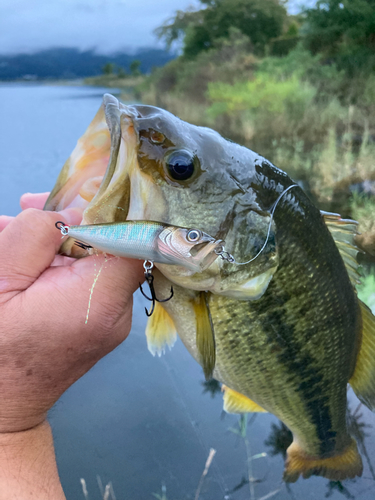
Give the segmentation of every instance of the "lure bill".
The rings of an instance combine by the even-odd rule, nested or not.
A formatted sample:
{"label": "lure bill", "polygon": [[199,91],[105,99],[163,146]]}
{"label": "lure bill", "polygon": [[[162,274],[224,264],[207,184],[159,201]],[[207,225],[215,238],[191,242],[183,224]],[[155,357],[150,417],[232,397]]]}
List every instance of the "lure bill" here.
{"label": "lure bill", "polygon": [[193,272],[201,272],[208,268],[218,257],[217,251],[223,246],[223,241],[215,239],[209,235],[197,229],[191,229],[150,221],[124,221],[126,222],[87,225],[71,226],[66,225],[62,222],[57,222],[56,226],[64,236],[68,236],[76,240],[78,245],[84,249],[96,248],[96,249],[116,256],[147,260],[157,263],[183,266]]}

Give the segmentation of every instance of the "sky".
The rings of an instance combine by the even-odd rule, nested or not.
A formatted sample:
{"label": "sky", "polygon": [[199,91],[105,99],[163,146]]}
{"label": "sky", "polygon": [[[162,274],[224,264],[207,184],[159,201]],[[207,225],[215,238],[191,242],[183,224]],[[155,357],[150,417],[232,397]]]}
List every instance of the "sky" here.
{"label": "sky", "polygon": [[[196,6],[200,5],[199,0],[0,0],[0,54],[11,54],[23,52],[31,53],[37,50],[55,47],[77,47],[81,49],[94,49],[101,53],[108,53],[120,51],[132,51],[142,47],[158,47],[163,48],[163,43],[157,40],[152,31],[173,15],[178,10],[185,10],[189,5]],[[290,11],[298,11],[299,0],[290,0]]]}

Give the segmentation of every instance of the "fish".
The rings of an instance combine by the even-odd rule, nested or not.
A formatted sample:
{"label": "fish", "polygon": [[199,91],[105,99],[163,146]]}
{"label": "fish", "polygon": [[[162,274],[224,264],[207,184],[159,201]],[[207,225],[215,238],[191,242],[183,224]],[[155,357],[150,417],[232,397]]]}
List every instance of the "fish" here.
{"label": "fish", "polygon": [[[82,224],[120,223],[127,220],[157,221],[178,227],[194,227],[218,240],[226,240],[221,259],[216,259],[204,270],[197,272],[164,263],[155,263],[155,292],[164,297],[173,285],[174,299],[156,305],[154,314],[149,318],[146,333],[149,351],[159,355],[172,345],[178,335],[190,353],[202,367],[207,378],[213,377],[223,384],[225,410],[231,413],[271,412],[292,431],[293,441],[287,451],[283,479],[290,482],[316,475],[336,481],[361,476],[363,468],[356,442],[349,433],[346,422],[348,382],[360,400],[373,411],[375,407],[375,320],[370,310],[358,299],[355,287],[359,280],[356,243],[357,223],[319,210],[296,182],[261,155],[225,139],[214,130],[189,124],[163,109],[142,104],[126,105],[107,93],[101,107],[64,166],[45,205],[45,210],[59,210],[77,205],[83,209]],[[79,257],[88,253],[68,238],[60,248],[63,254]]]}
{"label": "fish", "polygon": [[192,273],[201,272],[211,265],[219,256],[215,251],[221,249],[224,242],[221,240],[217,240],[198,229],[177,227],[154,221],[125,221],[127,222],[71,226],[60,222],[56,223],[56,227],[61,230],[62,234],[78,240],[78,246],[84,250],[91,248],[117,256],[146,260],[153,262],[185,267]]}

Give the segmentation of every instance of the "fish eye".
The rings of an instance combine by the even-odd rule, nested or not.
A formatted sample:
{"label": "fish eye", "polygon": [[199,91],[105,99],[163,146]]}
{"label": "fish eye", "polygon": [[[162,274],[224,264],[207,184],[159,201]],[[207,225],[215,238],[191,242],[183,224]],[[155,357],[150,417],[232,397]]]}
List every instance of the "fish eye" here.
{"label": "fish eye", "polygon": [[201,231],[194,229],[190,229],[192,230],[189,230],[186,237],[189,242],[193,242],[193,243],[198,241],[201,239],[202,235]]}
{"label": "fish eye", "polygon": [[155,130],[151,130],[150,135],[150,139],[153,144],[161,144],[165,141],[165,137],[162,133]]}
{"label": "fish eye", "polygon": [[196,158],[193,154],[188,151],[184,150],[180,150],[174,151],[166,157],[166,164],[167,172],[170,178],[174,180],[181,181],[187,180],[193,176],[195,169],[195,164]]}

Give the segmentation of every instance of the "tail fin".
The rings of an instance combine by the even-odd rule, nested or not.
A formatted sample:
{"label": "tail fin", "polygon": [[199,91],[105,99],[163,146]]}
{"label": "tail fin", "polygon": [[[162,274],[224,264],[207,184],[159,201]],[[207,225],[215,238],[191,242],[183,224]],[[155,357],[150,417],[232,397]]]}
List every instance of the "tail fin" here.
{"label": "tail fin", "polygon": [[355,370],[353,375],[349,382],[360,401],[366,405],[370,410],[375,411],[375,331],[375,318],[371,311],[363,302],[359,300],[362,316],[362,344],[357,358]]}
{"label": "tail fin", "polygon": [[362,475],[363,467],[361,458],[355,440],[351,437],[351,442],[343,452],[332,457],[326,458],[319,458],[309,457],[297,443],[293,442],[289,447],[287,451],[287,456],[284,473],[284,480],[287,482],[295,482],[301,474],[304,478],[308,478],[312,475],[322,476],[331,480],[337,481]]}

